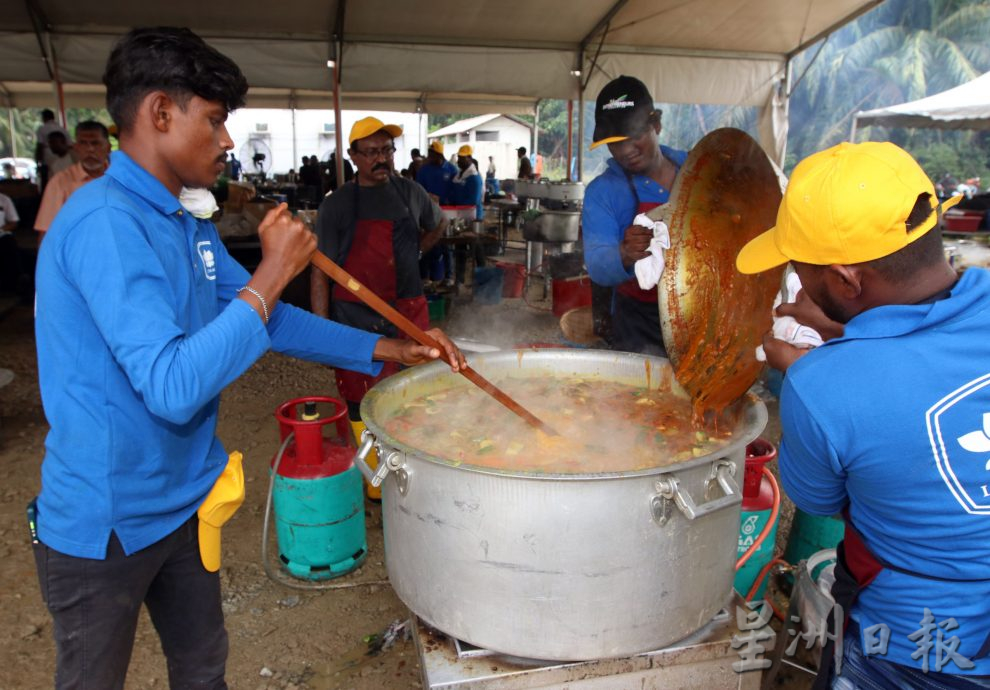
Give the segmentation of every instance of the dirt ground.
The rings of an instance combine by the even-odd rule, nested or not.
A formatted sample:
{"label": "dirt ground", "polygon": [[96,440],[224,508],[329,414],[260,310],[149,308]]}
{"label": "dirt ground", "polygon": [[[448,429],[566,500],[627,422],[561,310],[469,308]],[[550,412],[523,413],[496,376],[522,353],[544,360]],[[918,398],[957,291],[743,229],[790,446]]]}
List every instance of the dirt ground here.
{"label": "dirt ground", "polygon": [[[263,569],[260,540],[267,487],[267,467],[278,447],[278,432],[272,413],[279,403],[303,395],[335,395],[330,369],[269,353],[223,394],[218,432],[229,450],[243,450],[248,485],[246,502],[224,530],[222,581],[230,650],[227,672],[230,687],[262,690],[317,689],[377,690],[421,687],[420,669],[413,641],[401,640],[379,655],[367,655],[366,637],[380,633],[393,622],[407,620],[410,614],[388,585],[384,563],[380,507],[368,501],[366,514],[369,554],[366,563],[353,574],[331,581],[348,589],[303,592],[269,580]],[[51,687],[54,663],[51,621],[40,598],[25,519],[25,506],[39,489],[39,470],[47,427],[39,400],[31,307],[19,306],[0,317],[0,366],[13,370],[16,379],[0,391],[0,607],[0,690]],[[450,334],[508,348],[519,342],[561,341],[560,328],[542,298],[542,286],[531,286],[529,308],[520,300],[508,300],[499,305],[478,307],[457,299],[445,326]],[[168,684],[163,656],[148,617],[144,615],[138,630],[126,688],[165,688]],[[790,519],[790,508],[785,508],[778,545],[783,545]],[[776,414],[766,435],[776,441]]]}

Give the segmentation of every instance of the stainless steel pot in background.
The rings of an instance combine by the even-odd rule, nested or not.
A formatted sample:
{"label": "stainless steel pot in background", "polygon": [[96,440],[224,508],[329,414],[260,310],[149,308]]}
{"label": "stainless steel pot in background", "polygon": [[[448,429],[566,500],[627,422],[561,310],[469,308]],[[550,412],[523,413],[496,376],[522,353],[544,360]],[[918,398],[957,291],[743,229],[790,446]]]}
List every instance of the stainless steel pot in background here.
{"label": "stainless steel pot in background", "polygon": [[[369,431],[359,453],[359,465],[370,477],[372,473],[361,459],[375,444],[381,461],[374,481],[382,482],[386,561],[391,584],[405,605],[431,625],[462,640],[506,654],[548,660],[572,660],[617,657],[662,648],[703,627],[730,598],[742,497],[735,476],[741,477],[746,444],[763,430],[767,417],[764,405],[756,399],[741,400],[732,442],[717,453],[643,471],[603,475],[529,475],[458,465],[405,445],[384,432],[382,423],[411,398],[451,386],[470,385],[440,363],[408,370],[377,384],[362,401],[361,412]],[[471,358],[471,364],[488,378],[578,374],[655,387],[672,382],[667,361],[614,351],[551,351],[494,353]]]}

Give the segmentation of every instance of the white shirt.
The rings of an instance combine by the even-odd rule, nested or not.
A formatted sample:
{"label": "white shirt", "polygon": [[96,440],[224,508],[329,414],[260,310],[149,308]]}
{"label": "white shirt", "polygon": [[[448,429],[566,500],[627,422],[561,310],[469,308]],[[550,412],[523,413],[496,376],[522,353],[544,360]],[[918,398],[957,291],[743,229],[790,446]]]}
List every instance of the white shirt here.
{"label": "white shirt", "polygon": [[57,157],[51,150],[48,145],[48,136],[52,133],[58,131],[62,132],[65,136],[68,144],[71,145],[73,141],[68,131],[56,123],[55,120],[43,123],[36,131],[37,142],[42,145],[43,159],[43,163],[50,167]]}
{"label": "white shirt", "polygon": [[4,218],[0,224],[0,238],[11,233],[3,228],[9,223],[14,222],[19,222],[19,216],[12,200],[4,194],[0,194],[0,212]]}

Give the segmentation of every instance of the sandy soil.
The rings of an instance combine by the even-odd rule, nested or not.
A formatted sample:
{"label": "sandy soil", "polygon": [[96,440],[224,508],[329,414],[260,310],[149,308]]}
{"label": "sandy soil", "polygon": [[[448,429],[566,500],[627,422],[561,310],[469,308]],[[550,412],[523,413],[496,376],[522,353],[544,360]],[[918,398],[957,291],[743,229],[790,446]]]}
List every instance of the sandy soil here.
{"label": "sandy soil", "polygon": [[[269,353],[224,393],[218,434],[229,448],[244,451],[248,485],[246,502],[225,529],[222,576],[227,627],[232,641],[227,675],[230,687],[255,689],[330,688],[362,690],[421,687],[420,670],[413,642],[403,639],[381,654],[368,655],[366,637],[382,632],[391,622],[407,620],[409,613],[389,587],[384,566],[380,507],[367,502],[368,560],[358,571],[332,582],[352,587],[330,591],[300,591],[271,581],[264,572],[259,546],[267,487],[267,465],[278,448],[278,430],[272,415],[277,404],[301,395],[333,395],[335,391],[330,370]],[[19,306],[0,319],[0,366],[14,370],[15,380],[0,391],[0,582],[0,688],[13,689],[51,687],[54,662],[51,622],[40,598],[23,508],[39,488],[39,470],[47,427],[39,401],[31,309]],[[561,340],[557,320],[546,311],[525,307],[520,299],[489,307],[455,305],[447,325],[449,333],[504,347],[521,342]],[[127,683],[127,688],[167,688],[165,665],[155,633],[145,615],[138,630]],[[543,307],[540,285],[529,292],[536,307]],[[780,545],[790,519],[785,512]],[[767,432],[775,438],[775,426]]]}

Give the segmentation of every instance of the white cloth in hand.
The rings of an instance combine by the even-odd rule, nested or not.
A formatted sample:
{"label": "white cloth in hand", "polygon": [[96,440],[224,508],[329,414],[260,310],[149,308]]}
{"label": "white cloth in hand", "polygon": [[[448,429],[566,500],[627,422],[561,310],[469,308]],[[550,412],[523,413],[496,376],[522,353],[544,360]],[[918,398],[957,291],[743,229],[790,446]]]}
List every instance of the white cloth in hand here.
{"label": "white cloth in hand", "polygon": [[647,290],[654,288],[659,281],[664,269],[665,264],[663,250],[670,248],[670,242],[668,226],[663,222],[652,219],[644,213],[640,213],[634,218],[633,224],[652,230],[653,236],[647,251],[650,255],[637,261],[634,265],[634,270],[640,289]]}
{"label": "white cloth in hand", "polygon": [[213,195],[208,188],[189,188],[183,187],[180,192],[179,199],[180,204],[190,213],[196,218],[205,219],[210,219],[219,208]]}
{"label": "white cloth in hand", "polygon": [[[784,295],[779,290],[773,304],[773,320],[772,333],[775,338],[782,340],[802,349],[809,349],[817,347],[823,344],[823,340],[820,334],[812,328],[801,324],[791,316],[776,316],[776,309],[784,300]],[[798,274],[790,271],[786,278],[786,303],[794,302],[802,287]],[[756,360],[761,361],[766,361],[766,356],[763,346],[761,345],[756,348]]]}

